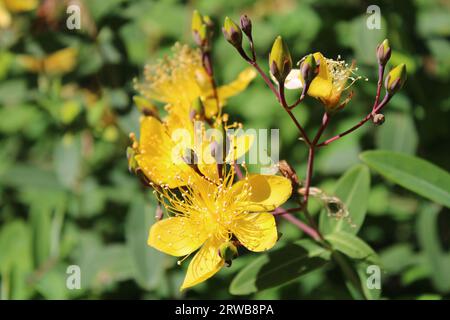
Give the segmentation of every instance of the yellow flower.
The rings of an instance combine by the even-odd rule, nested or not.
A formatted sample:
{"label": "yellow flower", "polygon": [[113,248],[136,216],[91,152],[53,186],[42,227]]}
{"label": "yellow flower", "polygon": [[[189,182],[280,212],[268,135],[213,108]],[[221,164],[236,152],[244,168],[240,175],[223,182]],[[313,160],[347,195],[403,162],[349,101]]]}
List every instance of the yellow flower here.
{"label": "yellow flower", "polygon": [[259,252],[267,250],[274,246],[277,240],[277,231],[274,216],[269,212],[281,205],[290,197],[292,191],[291,182],[284,177],[271,175],[247,175],[245,179],[234,183],[234,170],[232,165],[228,170],[223,166],[223,178],[217,179],[217,171],[211,176],[197,176],[188,186],[179,189],[179,195],[166,188],[159,191],[161,201],[172,215],[156,223],[151,227],[148,240],[149,245],[167,254],[178,257],[187,256],[197,251],[189,265],[181,290],[194,286],[206,280],[218,272],[225,262],[219,253],[223,245],[236,240],[250,251]]}
{"label": "yellow flower", "polygon": [[6,28],[10,26],[12,20],[11,13],[23,12],[32,10],[36,8],[38,4],[38,0],[0,0],[0,28]]}
{"label": "yellow flower", "polygon": [[[354,77],[356,69],[353,64],[349,66],[344,60],[334,60],[326,58],[319,52],[313,54],[316,61],[319,65],[319,73],[312,81],[308,90],[307,94],[312,97],[319,99],[330,112],[340,106],[341,94],[347,89],[357,80],[361,78],[360,76]],[[286,79],[285,86],[288,89],[295,89],[302,88],[304,82],[301,76],[299,69],[293,69]],[[350,84],[346,83],[350,80]]]}
{"label": "yellow flower", "polygon": [[19,57],[19,61],[28,71],[36,73],[44,73],[53,75],[56,74],[62,74],[70,72],[74,69],[76,65],[77,51],[75,48],[65,48],[54,52],[47,56],[42,58],[38,58],[33,56],[27,55],[22,55]]}
{"label": "yellow flower", "polygon": [[[175,108],[179,111],[181,110],[188,115],[193,102],[199,97],[204,105],[206,118],[210,118],[216,115],[219,111],[214,95],[213,89],[208,75],[202,65],[200,51],[189,48],[187,45],[176,44],[173,49],[174,53],[172,57],[167,57],[155,65],[147,65],[144,72],[144,82],[136,84],[136,89],[142,93],[147,99],[159,101],[165,103],[169,112]],[[221,108],[226,104],[226,100],[244,90],[257,73],[249,67],[239,74],[237,79],[227,85],[221,86],[217,88],[217,93]]]}
{"label": "yellow flower", "polygon": [[[136,155],[135,159],[139,167],[148,178],[157,185],[166,186],[170,188],[175,188],[188,184],[193,174],[195,174],[194,170],[183,158],[186,150],[193,150],[198,157],[198,162],[196,165],[202,174],[208,175],[215,178],[219,176],[212,168],[218,167],[211,153],[211,144],[214,140],[206,138],[204,123],[197,121],[201,126],[197,135],[192,121],[175,113],[169,115],[164,123],[155,118],[150,116],[141,118],[140,131],[140,140],[136,150]],[[226,155],[225,162],[230,163],[244,155],[250,148],[254,139],[253,135],[237,134],[229,134],[229,153]],[[196,137],[200,137],[200,141],[196,141]],[[184,129],[179,131],[176,129]]]}

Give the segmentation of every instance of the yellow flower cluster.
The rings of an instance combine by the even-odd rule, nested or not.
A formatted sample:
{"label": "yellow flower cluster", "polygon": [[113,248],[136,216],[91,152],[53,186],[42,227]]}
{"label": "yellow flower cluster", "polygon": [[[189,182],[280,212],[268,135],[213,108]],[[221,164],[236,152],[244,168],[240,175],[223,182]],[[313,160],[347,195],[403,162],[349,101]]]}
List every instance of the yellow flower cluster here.
{"label": "yellow flower cluster", "polygon": [[[144,81],[135,85],[147,101],[139,100],[144,107],[152,110],[151,115],[142,116],[139,141],[133,142],[133,160],[153,188],[157,197],[166,210],[167,217],[157,222],[151,227],[148,240],[149,245],[167,254],[178,257],[186,257],[196,252],[190,263],[181,289],[191,287],[211,277],[226,263],[236,246],[243,246],[252,251],[259,252],[272,248],[277,240],[277,231],[274,217],[270,212],[285,202],[290,196],[292,191],[291,182],[284,177],[272,175],[246,174],[237,182],[236,162],[250,147],[253,141],[252,136],[240,135],[230,135],[224,139],[231,142],[227,154],[223,155],[224,164],[214,157],[211,146],[221,141],[205,135],[205,129],[208,125],[226,131],[228,117],[221,111],[227,99],[245,89],[256,74],[252,69],[243,70],[233,82],[215,89],[202,65],[200,52],[177,43],[172,57],[162,60],[158,64],[146,67]],[[157,101],[164,103],[167,114],[163,119],[159,117],[153,104]],[[194,143],[194,120],[201,121],[200,143]],[[189,133],[189,139],[177,140],[177,128]],[[194,155],[197,160],[194,164],[185,160],[186,151]],[[196,157],[202,153],[206,157]],[[202,110],[198,110],[199,103]]]}

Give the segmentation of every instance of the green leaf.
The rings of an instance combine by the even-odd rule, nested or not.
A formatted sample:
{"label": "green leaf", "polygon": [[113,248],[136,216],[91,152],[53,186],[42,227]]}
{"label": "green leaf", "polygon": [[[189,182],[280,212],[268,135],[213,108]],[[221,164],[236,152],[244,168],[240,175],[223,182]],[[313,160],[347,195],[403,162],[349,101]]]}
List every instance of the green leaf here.
{"label": "green leaf", "polygon": [[371,168],[395,183],[422,196],[440,204],[450,207],[450,174],[446,171],[425,160],[416,157],[403,154],[386,151],[368,151],[361,154],[361,159]]}
{"label": "green leaf", "polygon": [[162,267],[163,258],[163,254],[152,248],[147,245],[147,239],[150,227],[155,221],[155,215],[156,209],[154,204],[150,205],[147,205],[142,197],[138,197],[133,203],[128,214],[125,229],[127,245],[130,251],[135,268],[135,272],[134,277],[139,285],[146,289],[152,289],[158,284],[162,276],[163,266]]}
{"label": "green leaf", "polygon": [[30,233],[28,226],[21,220],[16,220],[6,223],[0,230],[0,272],[2,292],[0,294],[0,299],[27,299],[32,294],[30,286],[27,282],[27,278],[32,271],[33,266]]}
{"label": "green leaf", "polygon": [[80,141],[78,137],[74,137],[70,135],[66,135],[55,147],[54,154],[55,167],[56,173],[61,184],[68,188],[75,188],[80,174],[81,166],[81,150]]}
{"label": "green leaf", "polygon": [[287,245],[279,249],[267,253],[258,258],[248,265],[238,273],[232,281],[230,287],[230,293],[236,295],[245,295],[282,285],[294,280],[303,275],[322,267],[328,262],[330,254],[328,251],[313,241],[308,239],[304,239]]}
{"label": "green leaf", "polygon": [[373,286],[377,280],[372,277],[378,277],[378,281],[381,281],[381,270],[378,265],[373,265],[372,263],[365,260],[351,260],[337,251],[335,251],[332,256],[343,272],[345,284],[351,295],[354,299],[361,300],[367,299],[368,300],[372,300],[379,299],[381,292],[381,283],[379,283],[379,287]]}
{"label": "green leaf", "polygon": [[406,153],[409,154],[415,154],[418,143],[418,135],[412,116],[408,114],[391,113],[384,114],[386,115],[386,121],[376,132],[376,140],[377,148],[387,150]]}
{"label": "green leaf", "polygon": [[345,231],[354,234],[358,232],[362,225],[366,214],[370,190],[370,174],[368,168],[363,165],[356,165],[349,169],[338,181],[335,188],[335,195],[345,204],[349,214],[350,220],[343,218],[337,220],[333,217],[329,217],[326,211],[321,213],[320,222],[320,229],[322,233],[327,234],[338,231]]}
{"label": "green leaf", "polygon": [[371,247],[360,238],[352,234],[345,232],[340,231],[331,234],[325,235],[325,239],[330,242],[333,248],[343,253],[350,258],[358,260],[365,260],[374,264],[380,264],[380,262],[377,255]]}
{"label": "green leaf", "polygon": [[35,264],[36,267],[40,267],[47,262],[50,256],[51,242],[51,214],[50,207],[45,203],[41,205],[35,203],[30,211],[30,221],[32,232],[32,236],[33,252]]}
{"label": "green leaf", "polygon": [[417,234],[419,243],[425,254],[426,260],[428,261],[431,272],[430,276],[433,284],[436,289],[441,292],[450,292],[450,255],[444,251],[439,238],[439,232],[437,227],[439,211],[441,210],[441,207],[434,204],[429,204],[421,211],[417,223]]}
{"label": "green leaf", "polygon": [[[322,148],[318,154],[317,160],[315,166],[322,174],[340,174],[355,165],[360,163],[358,157],[361,151],[360,141],[367,129],[367,127],[362,127],[350,135],[347,135],[345,139],[341,139],[339,143],[333,143],[324,148]],[[346,130],[354,125],[354,123],[358,122],[360,118],[352,117],[342,121],[340,121],[335,130],[336,133]]]}

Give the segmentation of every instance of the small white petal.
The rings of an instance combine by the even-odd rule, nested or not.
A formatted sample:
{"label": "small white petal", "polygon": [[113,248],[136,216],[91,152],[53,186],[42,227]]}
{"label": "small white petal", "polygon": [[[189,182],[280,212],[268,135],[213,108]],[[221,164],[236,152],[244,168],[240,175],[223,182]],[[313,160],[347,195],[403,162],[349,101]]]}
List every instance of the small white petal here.
{"label": "small white petal", "polygon": [[292,69],[286,78],[285,83],[285,88],[291,90],[302,88],[303,88],[303,84],[301,80],[300,69]]}

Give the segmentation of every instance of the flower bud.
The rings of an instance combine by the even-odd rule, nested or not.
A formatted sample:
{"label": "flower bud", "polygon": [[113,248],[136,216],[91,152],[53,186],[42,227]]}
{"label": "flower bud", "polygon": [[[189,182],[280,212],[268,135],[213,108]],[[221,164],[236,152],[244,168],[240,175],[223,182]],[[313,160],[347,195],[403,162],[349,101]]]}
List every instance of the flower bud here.
{"label": "flower bud", "polygon": [[375,114],[372,119],[373,123],[378,126],[383,124],[385,121],[385,116],[383,114],[379,113],[380,114]]}
{"label": "flower bud", "polygon": [[377,55],[378,63],[383,66],[387,63],[391,56],[391,48],[388,39],[385,39],[382,43],[378,45],[377,50]]}
{"label": "flower bud", "polygon": [[250,39],[252,36],[252,23],[250,19],[249,19],[247,15],[242,15],[240,19],[240,22],[242,30]]}
{"label": "flower bud", "polygon": [[297,186],[301,183],[300,182],[296,173],[295,169],[292,168],[285,160],[281,160],[278,165],[279,168],[282,175],[286,178],[290,180],[293,186]]}
{"label": "flower bud", "polygon": [[128,168],[131,173],[135,173],[138,168],[138,164],[135,158],[136,155],[136,151],[131,147],[127,147],[126,154],[127,154],[128,164]]}
{"label": "flower bud", "polygon": [[199,32],[200,29],[203,23],[203,19],[200,13],[196,10],[194,10],[192,16],[191,28],[192,32]]}
{"label": "flower bud", "polygon": [[318,66],[313,54],[309,54],[309,55],[305,57],[301,63],[300,68],[300,73],[305,82],[305,84],[310,84],[315,77],[318,73],[319,71]]}
{"label": "flower bud", "polygon": [[390,71],[385,80],[385,87],[388,93],[388,94],[392,95],[396,93],[397,91],[401,89],[406,81],[407,77],[406,67],[404,63],[397,66]]}
{"label": "flower bud", "polygon": [[242,32],[238,25],[234,22],[228,17],[226,17],[224,23],[222,30],[224,36],[228,42],[234,46],[234,47],[239,48],[242,46]]}
{"label": "flower bud", "polygon": [[219,247],[219,251],[218,253],[220,257],[224,260],[227,265],[227,266],[231,266],[232,260],[236,258],[238,255],[238,251],[236,246],[231,242],[225,242]]}
{"label": "flower bud", "polygon": [[202,16],[196,9],[193,13],[192,18],[191,30],[192,30],[194,40],[197,45],[201,47],[205,50],[209,50],[209,44],[212,31],[212,26],[213,24],[211,20],[208,16]]}
{"label": "flower bud", "polygon": [[279,83],[284,83],[284,81],[287,76],[292,68],[292,59],[288,48],[286,44],[283,40],[281,36],[278,36],[275,40],[272,47],[269,57],[269,64],[270,70],[272,74]]}

